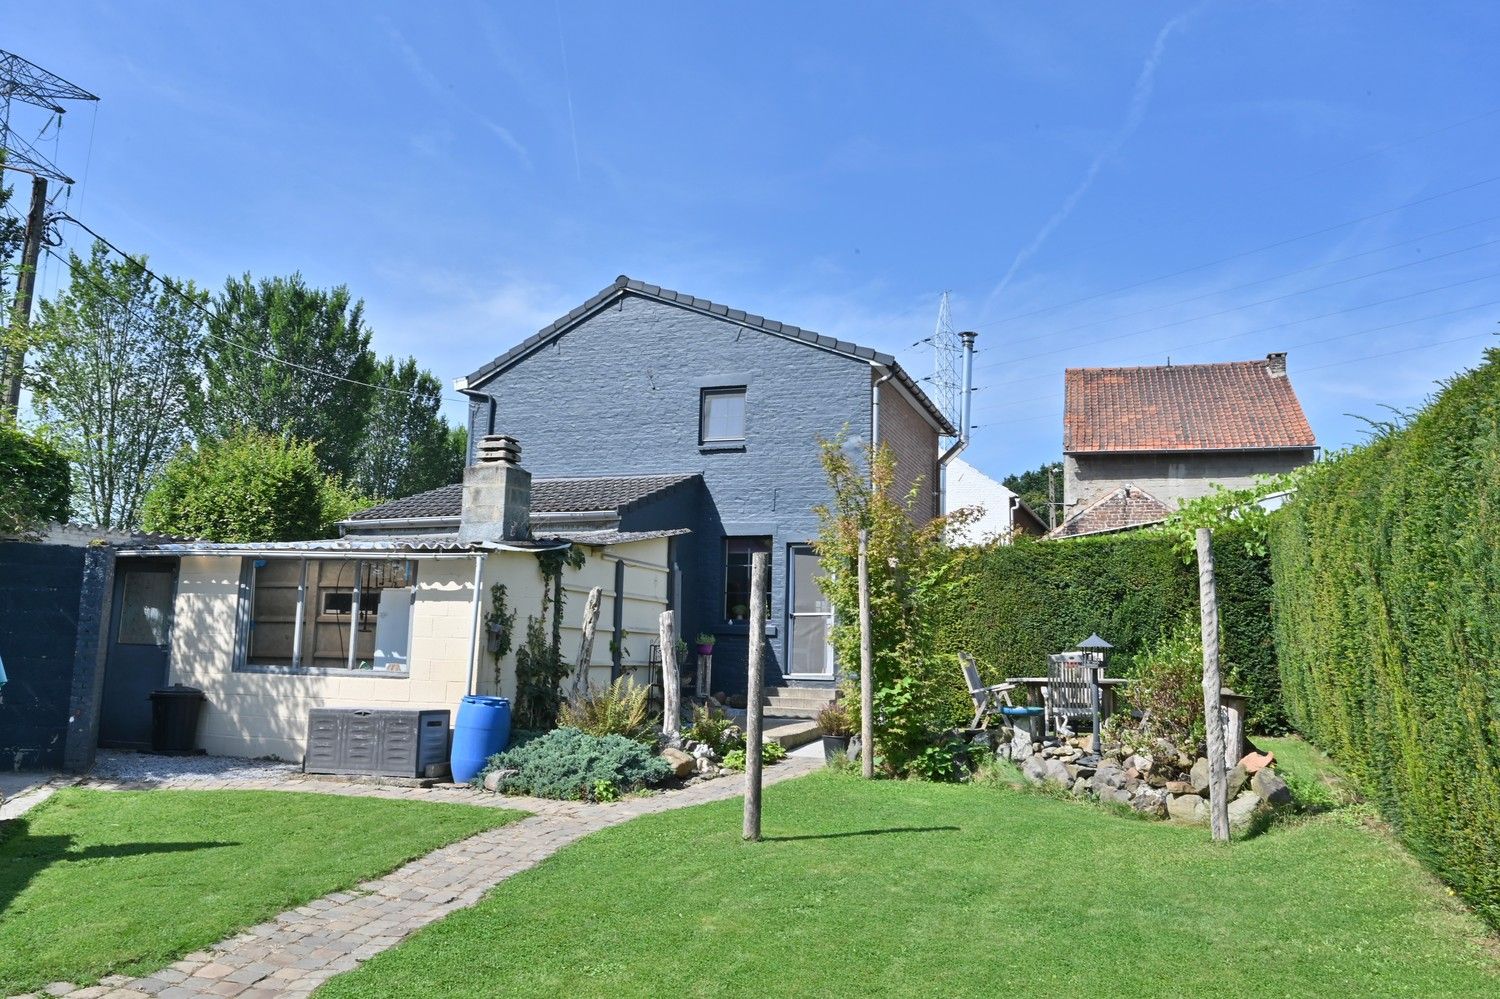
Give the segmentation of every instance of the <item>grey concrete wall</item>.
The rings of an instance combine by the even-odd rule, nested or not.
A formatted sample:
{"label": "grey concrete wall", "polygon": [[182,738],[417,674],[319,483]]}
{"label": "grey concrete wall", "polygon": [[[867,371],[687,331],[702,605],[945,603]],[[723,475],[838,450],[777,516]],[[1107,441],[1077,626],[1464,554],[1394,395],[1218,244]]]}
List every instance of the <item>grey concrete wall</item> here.
{"label": "grey concrete wall", "polygon": [[[870,366],[863,362],[652,300],[630,296],[600,312],[479,388],[496,401],[496,431],[517,436],[522,446],[521,463],[537,477],[702,472],[708,497],[699,506],[692,537],[682,547],[684,604],[680,632],[690,638],[701,630],[716,633],[715,687],[742,690],[747,627],[723,621],[724,536],[772,537],[771,667],[780,672],[784,658],[787,545],[813,540],[818,527],[811,507],[827,498],[817,439],[843,429],[867,439],[870,432]],[[746,385],[746,443],[735,447],[698,445],[700,388]],[[471,438],[487,431],[487,401],[471,405]]]}
{"label": "grey concrete wall", "polygon": [[1310,449],[1241,452],[1104,455],[1066,455],[1064,459],[1064,516],[1122,484],[1134,484],[1175,509],[1178,501],[1210,494],[1217,483],[1233,489],[1252,486],[1257,475],[1282,473],[1311,462],[1314,452]]}

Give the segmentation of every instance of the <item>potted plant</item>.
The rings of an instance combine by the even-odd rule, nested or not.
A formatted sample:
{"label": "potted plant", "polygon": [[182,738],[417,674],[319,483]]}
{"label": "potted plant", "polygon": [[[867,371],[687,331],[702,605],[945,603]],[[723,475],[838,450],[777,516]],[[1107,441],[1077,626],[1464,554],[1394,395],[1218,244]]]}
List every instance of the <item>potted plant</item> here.
{"label": "potted plant", "polygon": [[847,756],[853,732],[852,720],[846,707],[841,703],[836,701],[827,705],[818,712],[817,720],[822,731],[822,742],[826,762],[833,763],[836,759]]}
{"label": "potted plant", "polygon": [[748,613],[748,605],[744,604],[736,604],[731,609],[731,620],[737,622],[745,621]]}
{"label": "potted plant", "polygon": [[696,639],[696,645],[698,654],[703,655],[712,655],[715,642],[715,636],[707,633],[699,633]]}

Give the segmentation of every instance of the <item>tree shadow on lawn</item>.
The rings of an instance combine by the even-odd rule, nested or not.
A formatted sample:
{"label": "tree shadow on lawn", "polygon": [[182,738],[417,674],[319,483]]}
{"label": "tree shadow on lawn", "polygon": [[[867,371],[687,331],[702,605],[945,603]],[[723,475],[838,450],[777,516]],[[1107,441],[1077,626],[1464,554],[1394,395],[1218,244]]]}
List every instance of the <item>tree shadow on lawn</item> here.
{"label": "tree shadow on lawn", "polygon": [[22,817],[0,826],[0,918],[4,915],[14,901],[38,874],[54,864],[101,859],[114,859],[158,853],[174,853],[241,845],[233,842],[214,841],[102,844],[79,849],[72,849],[74,837],[70,835],[31,836],[27,819]]}
{"label": "tree shadow on lawn", "polygon": [[881,828],[832,833],[783,836],[764,836],[762,842],[787,842],[811,840],[821,840],[905,833],[950,832],[961,831],[961,827],[949,825],[920,827],[908,826]]}

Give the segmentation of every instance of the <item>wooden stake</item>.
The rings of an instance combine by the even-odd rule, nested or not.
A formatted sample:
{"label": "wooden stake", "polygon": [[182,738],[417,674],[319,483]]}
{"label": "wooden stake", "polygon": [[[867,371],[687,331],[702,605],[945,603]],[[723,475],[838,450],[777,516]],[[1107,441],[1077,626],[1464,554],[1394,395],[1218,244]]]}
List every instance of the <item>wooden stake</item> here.
{"label": "wooden stake", "polygon": [[596,628],[600,610],[602,588],[597,586],[590,590],[586,602],[582,627],[582,636],[572,688],[571,699],[576,705],[587,691]]}
{"label": "wooden stake", "polygon": [[752,573],[747,690],[746,749],[746,786],[744,799],[743,839],[759,842],[761,836],[762,758],[762,730],[764,659],[768,554],[761,552],[752,555]]}
{"label": "wooden stake", "polygon": [[1219,657],[1219,627],[1211,530],[1199,527],[1195,533],[1199,571],[1201,625],[1203,652],[1203,688],[1208,757],[1210,772],[1210,821],[1213,839],[1217,841],[1228,841],[1229,834],[1225,755],[1225,738],[1221,705],[1221,683]]}
{"label": "wooden stake", "polygon": [[873,679],[869,581],[868,574],[868,530],[861,529],[859,535],[858,562],[858,608],[860,639],[860,681],[861,747],[862,775],[868,779],[874,779],[873,726]]}
{"label": "wooden stake", "polygon": [[671,609],[661,612],[659,623],[659,637],[662,656],[663,706],[663,732],[670,740],[680,734],[680,704],[681,680],[677,658],[674,613]]}

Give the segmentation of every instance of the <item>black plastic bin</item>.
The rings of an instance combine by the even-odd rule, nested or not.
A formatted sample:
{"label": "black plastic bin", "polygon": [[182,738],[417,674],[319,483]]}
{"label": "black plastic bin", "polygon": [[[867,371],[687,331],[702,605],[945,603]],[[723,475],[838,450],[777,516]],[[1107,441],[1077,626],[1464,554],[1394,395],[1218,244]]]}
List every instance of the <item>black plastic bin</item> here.
{"label": "black plastic bin", "polygon": [[179,684],[151,691],[150,698],[152,705],[152,728],[151,747],[154,752],[184,754],[195,754],[196,733],[201,705],[206,698],[202,690]]}

